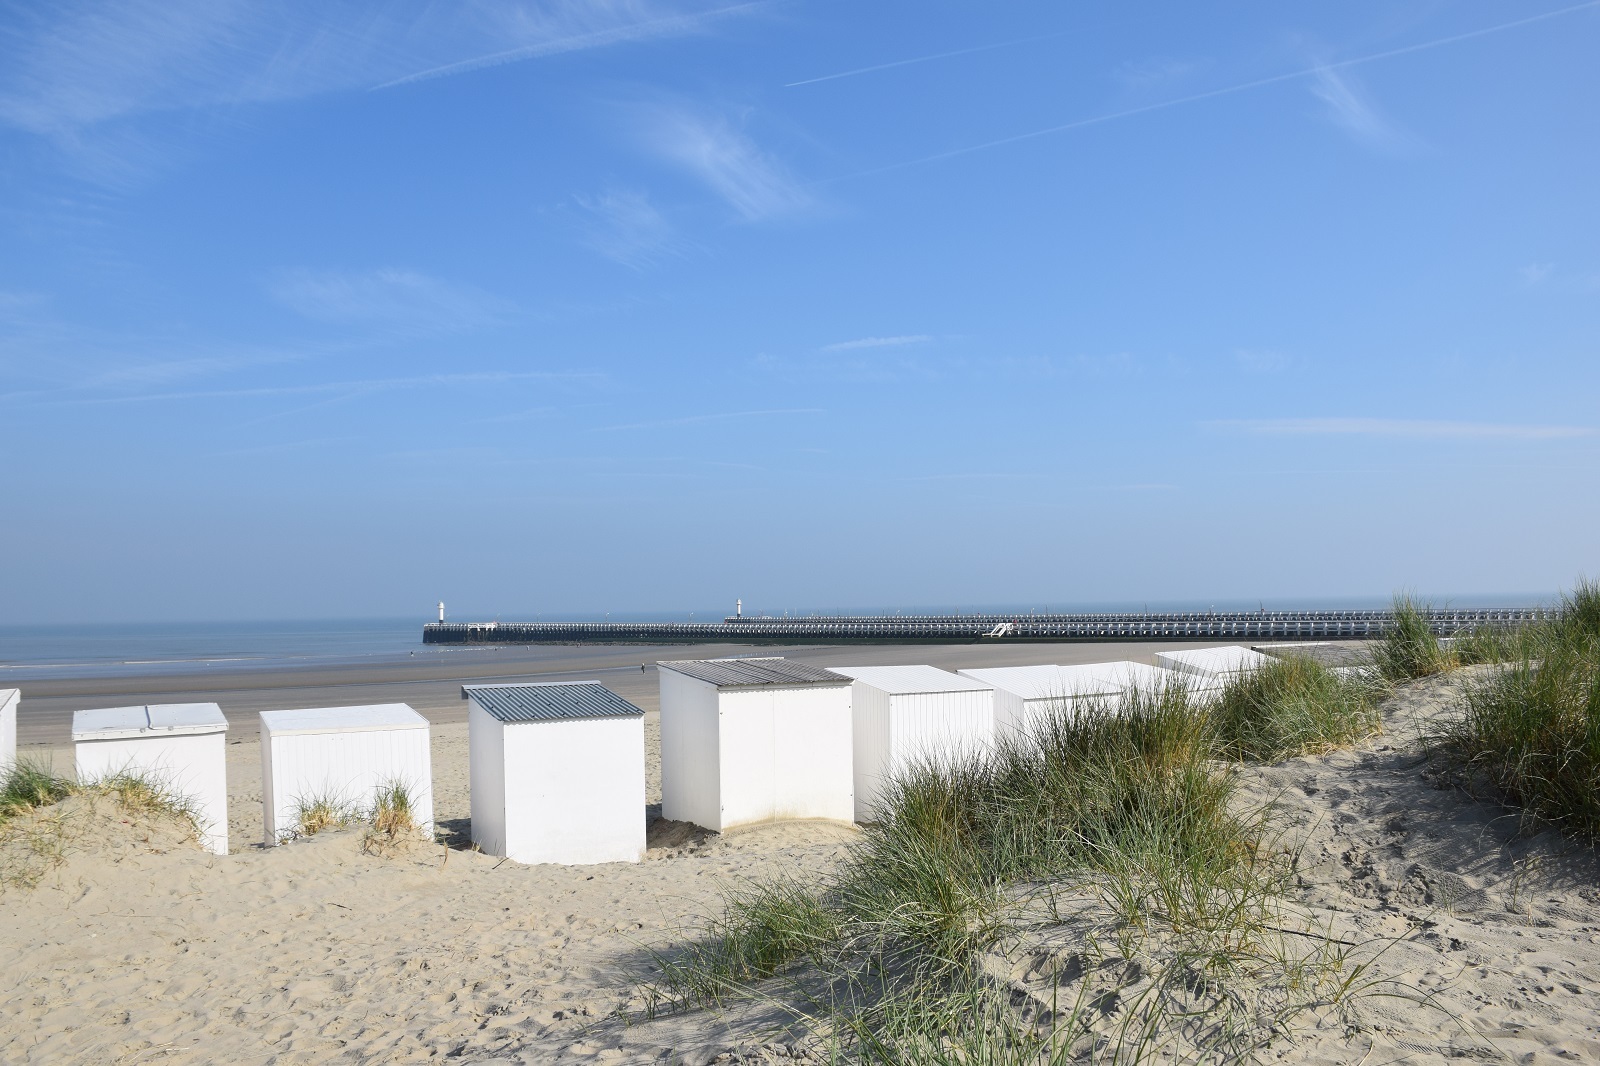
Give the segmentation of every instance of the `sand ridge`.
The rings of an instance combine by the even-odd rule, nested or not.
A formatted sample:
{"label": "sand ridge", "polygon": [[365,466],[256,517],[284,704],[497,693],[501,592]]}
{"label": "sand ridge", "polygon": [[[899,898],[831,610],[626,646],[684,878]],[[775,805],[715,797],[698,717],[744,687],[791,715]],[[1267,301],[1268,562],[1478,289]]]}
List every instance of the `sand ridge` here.
{"label": "sand ridge", "polygon": [[[429,843],[388,859],[365,855],[350,830],[269,850],[252,846],[260,833],[258,749],[245,739],[231,746],[233,856],[217,857],[169,842],[99,836],[79,842],[37,888],[0,896],[0,962],[11,979],[0,990],[0,1032],[9,1062],[408,1062],[448,1056],[469,1062],[777,1061],[790,1053],[781,1011],[708,1012],[628,1025],[612,1015],[644,1006],[633,982],[651,970],[650,947],[669,943],[715,907],[726,885],[783,871],[819,874],[841,858],[856,833],[839,824],[797,823],[717,835],[658,821],[647,862],[589,867],[529,866]],[[1600,1061],[1600,863],[1591,849],[1553,832],[1529,834],[1502,808],[1461,794],[1426,753],[1418,732],[1456,697],[1459,677],[1411,685],[1385,704],[1385,733],[1346,751],[1240,770],[1244,803],[1275,803],[1283,832],[1302,849],[1298,901],[1339,939],[1383,946],[1367,977],[1382,994],[1359,997],[1346,1009],[1312,1012],[1265,1057],[1316,1064]],[[434,767],[440,828],[459,839],[467,824],[465,727],[449,723],[434,728]],[[659,796],[659,764],[651,762],[651,800]]]}
{"label": "sand ridge", "polygon": [[[1247,797],[1276,804],[1281,825],[1301,840],[1300,898],[1341,939],[1383,947],[1372,968],[1375,995],[1356,998],[1347,1018],[1327,1018],[1327,1028],[1307,1036],[1292,1059],[1311,1062],[1345,1062],[1367,1053],[1371,1062],[1425,1063],[1466,1060],[1526,1063],[1600,1061],[1600,859],[1593,847],[1549,829],[1531,832],[1515,812],[1465,796],[1454,784],[1454,775],[1426,751],[1425,738],[1431,721],[1457,703],[1465,673],[1417,682],[1385,704],[1385,733],[1349,750],[1245,771]],[[1362,1030],[1347,1039],[1345,1023]]]}

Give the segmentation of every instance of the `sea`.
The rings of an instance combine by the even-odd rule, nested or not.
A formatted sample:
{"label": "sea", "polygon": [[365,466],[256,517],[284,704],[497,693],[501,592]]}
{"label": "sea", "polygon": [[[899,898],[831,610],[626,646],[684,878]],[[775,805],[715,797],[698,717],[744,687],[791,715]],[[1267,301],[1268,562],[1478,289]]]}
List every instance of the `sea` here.
{"label": "sea", "polygon": [[199,667],[251,669],[281,665],[306,665],[372,662],[410,658],[430,647],[421,643],[422,623],[415,619],[354,619],[299,621],[13,625],[0,626],[0,688],[13,681],[189,672]]}
{"label": "sea", "polygon": [[[192,672],[197,669],[221,670],[354,664],[373,665],[471,653],[464,646],[422,644],[422,625],[428,618],[404,618],[205,622],[179,622],[0,625],[0,689],[22,681]],[[852,614],[894,614],[1108,612],[1285,609],[1315,607],[1327,609],[1362,609],[1388,606],[1388,600],[1379,596],[1308,601],[1251,601],[972,605],[803,609],[744,608],[746,616],[791,617]],[[526,613],[503,618],[507,621],[715,621],[732,612],[711,609],[689,612],[601,612],[554,615]],[[1433,603],[1463,606],[1530,606],[1551,601],[1551,594],[1436,598]]]}

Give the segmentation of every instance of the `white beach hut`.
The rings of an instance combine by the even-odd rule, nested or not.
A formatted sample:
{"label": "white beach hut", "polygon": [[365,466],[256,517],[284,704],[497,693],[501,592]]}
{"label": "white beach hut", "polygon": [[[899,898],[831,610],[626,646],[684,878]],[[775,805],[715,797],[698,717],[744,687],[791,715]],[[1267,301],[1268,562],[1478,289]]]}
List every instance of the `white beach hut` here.
{"label": "white beach hut", "polygon": [[77,780],[83,783],[123,773],[144,775],[168,791],[193,803],[203,846],[217,855],[228,853],[228,794],[226,780],[226,732],[229,725],[215,702],[140,706],[75,711],[72,732]]}
{"label": "white beach hut", "polygon": [[423,832],[432,835],[433,811],[429,723],[405,703],[260,712],[265,843],[272,846],[295,834],[301,804],[323,800],[351,809],[370,809],[380,789],[399,784],[407,790],[414,819]]}
{"label": "white beach hut", "polygon": [[1243,673],[1248,673],[1272,662],[1270,657],[1242,646],[1230,646],[1218,648],[1177,650],[1157,653],[1155,659],[1157,665],[1165,669],[1225,682]]}
{"label": "white beach hut", "polygon": [[15,764],[17,741],[16,725],[17,713],[20,700],[20,689],[0,689],[0,772]]}
{"label": "white beach hut", "polygon": [[831,666],[829,670],[853,679],[853,712],[855,820],[869,820],[884,781],[912,766],[922,764],[949,765],[989,749],[994,733],[994,690],[983,682],[929,666]]}
{"label": "white beach hut", "polygon": [[641,861],[646,845],[643,711],[595,681],[520,684],[468,685],[461,692],[468,705],[472,840],[484,851],[525,863],[585,864]]}
{"label": "white beach hut", "polygon": [[1111,663],[963,669],[959,674],[994,687],[995,733],[997,737],[1025,735],[1038,727],[1049,715],[1094,701],[1113,701],[1134,685],[1149,686],[1160,683],[1160,672],[1144,664],[1124,661]]}
{"label": "white beach hut", "polygon": [[853,820],[852,679],[820,668],[771,657],[659,662],[663,815],[670,819],[689,821],[720,832],[741,825],[792,819]]}

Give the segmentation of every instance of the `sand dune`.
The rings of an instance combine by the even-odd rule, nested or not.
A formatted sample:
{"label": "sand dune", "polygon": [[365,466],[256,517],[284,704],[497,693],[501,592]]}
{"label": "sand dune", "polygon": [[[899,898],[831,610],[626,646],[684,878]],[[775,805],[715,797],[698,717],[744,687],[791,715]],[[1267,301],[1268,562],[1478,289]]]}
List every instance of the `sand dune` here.
{"label": "sand dune", "polygon": [[[332,834],[274,849],[260,848],[259,761],[253,739],[230,745],[234,855],[218,858],[101,809],[84,812],[66,862],[31,890],[7,890],[0,900],[0,1032],[9,1062],[408,1062],[451,1056],[465,1062],[704,1062],[734,1052],[745,1061],[787,1058],[781,1014],[756,1010],[683,1016],[630,1027],[611,1015],[642,1006],[632,982],[650,969],[649,946],[665,943],[714,908],[721,886],[783,868],[820,872],[841,855],[855,831],[831,824],[797,823],[717,836],[658,822],[646,863],[579,868],[529,867],[428,843],[387,859],[363,854],[355,831]],[[1306,1063],[1600,1061],[1600,865],[1591,851],[1553,833],[1519,836],[1516,818],[1444,786],[1415,738],[1420,724],[1450,701],[1455,681],[1416,685],[1387,704],[1387,733],[1346,752],[1244,770],[1248,801],[1276,801],[1285,831],[1303,845],[1302,903],[1341,940],[1388,946],[1368,973],[1374,991],[1346,1010],[1313,1012],[1268,1055]],[[434,755],[439,820],[446,833],[463,834],[467,813],[465,727],[435,726]],[[651,799],[659,795],[658,766],[652,761]]]}
{"label": "sand dune", "polygon": [[1467,799],[1425,755],[1419,734],[1457,695],[1460,677],[1422,681],[1387,704],[1386,734],[1355,749],[1250,772],[1255,799],[1276,801],[1283,823],[1303,835],[1303,899],[1339,937],[1354,942],[1393,941],[1374,964],[1375,995],[1357,998],[1349,1019],[1363,1031],[1347,1040],[1342,1018],[1305,1040],[1296,1059],[1339,1064],[1368,1055],[1367,1061],[1423,1063],[1467,1060],[1526,1063],[1600,1061],[1600,859],[1591,848],[1551,830],[1529,835],[1505,808]]}

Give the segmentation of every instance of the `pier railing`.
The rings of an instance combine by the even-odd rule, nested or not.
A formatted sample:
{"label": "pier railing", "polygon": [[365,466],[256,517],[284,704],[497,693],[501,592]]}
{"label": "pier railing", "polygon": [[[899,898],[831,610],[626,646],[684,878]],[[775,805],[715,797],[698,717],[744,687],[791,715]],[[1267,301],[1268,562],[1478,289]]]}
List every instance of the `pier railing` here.
{"label": "pier railing", "polygon": [[[826,616],[799,618],[734,617],[718,622],[638,622],[430,623],[422,627],[424,644],[699,643],[898,643],[1166,641],[1294,641],[1375,639],[1394,622],[1388,610],[1342,611],[1305,611],[1211,612],[1178,613],[891,616]],[[1490,609],[1443,609],[1424,612],[1435,634],[1448,636],[1480,627],[1509,627],[1537,620],[1542,612],[1535,608],[1498,608]]]}

